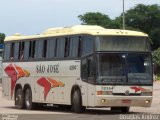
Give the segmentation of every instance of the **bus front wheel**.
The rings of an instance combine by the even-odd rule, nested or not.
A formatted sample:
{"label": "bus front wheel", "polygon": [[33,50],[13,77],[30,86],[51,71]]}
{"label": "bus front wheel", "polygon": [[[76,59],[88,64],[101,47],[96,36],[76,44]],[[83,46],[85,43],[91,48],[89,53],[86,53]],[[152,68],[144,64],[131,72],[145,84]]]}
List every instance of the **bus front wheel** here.
{"label": "bus front wheel", "polygon": [[82,104],[80,91],[78,90],[77,90],[73,93],[72,100],[72,110],[77,113],[81,113],[83,110]]}
{"label": "bus front wheel", "polygon": [[24,103],[23,92],[21,88],[19,88],[16,90],[15,99],[15,106],[19,109],[23,109],[24,107]]}
{"label": "bus front wheel", "polygon": [[30,88],[27,88],[25,91],[25,95],[24,100],[25,98],[24,102],[25,100],[25,108],[28,110],[32,110],[34,106],[34,103],[32,101],[32,93]]}

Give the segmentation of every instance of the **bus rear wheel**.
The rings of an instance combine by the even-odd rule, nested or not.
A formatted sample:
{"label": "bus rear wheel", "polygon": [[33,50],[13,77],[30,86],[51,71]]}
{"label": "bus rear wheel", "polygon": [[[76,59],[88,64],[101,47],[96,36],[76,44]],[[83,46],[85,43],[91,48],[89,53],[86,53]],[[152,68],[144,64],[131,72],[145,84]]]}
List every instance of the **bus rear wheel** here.
{"label": "bus rear wheel", "polygon": [[34,107],[34,103],[32,101],[32,93],[30,88],[27,88],[25,91],[25,98],[24,96],[25,108],[28,110],[32,110]]}
{"label": "bus rear wheel", "polygon": [[72,100],[72,109],[75,113],[79,113],[83,112],[83,108],[82,104],[81,95],[79,90],[77,90],[73,93]]}
{"label": "bus rear wheel", "polygon": [[23,92],[21,88],[19,88],[16,90],[15,97],[15,106],[19,109],[23,109],[24,107],[24,103]]}

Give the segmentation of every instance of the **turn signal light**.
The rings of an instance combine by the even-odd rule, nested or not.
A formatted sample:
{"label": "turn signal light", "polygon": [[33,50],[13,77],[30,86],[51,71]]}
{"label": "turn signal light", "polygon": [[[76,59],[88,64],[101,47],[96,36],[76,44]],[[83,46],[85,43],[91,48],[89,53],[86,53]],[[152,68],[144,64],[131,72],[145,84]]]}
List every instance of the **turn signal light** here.
{"label": "turn signal light", "polygon": [[112,95],[112,91],[97,91],[97,95]]}

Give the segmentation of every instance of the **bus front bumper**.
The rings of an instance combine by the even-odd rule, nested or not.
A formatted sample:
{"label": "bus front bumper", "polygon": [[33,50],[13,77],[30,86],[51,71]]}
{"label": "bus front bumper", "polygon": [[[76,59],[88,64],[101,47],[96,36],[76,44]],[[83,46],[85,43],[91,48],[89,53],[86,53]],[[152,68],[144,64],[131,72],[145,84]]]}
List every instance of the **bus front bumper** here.
{"label": "bus front bumper", "polygon": [[117,106],[133,106],[146,107],[150,107],[151,105],[152,100],[152,96],[109,96],[111,97],[107,96],[109,97],[104,96],[106,97],[102,96],[96,96],[95,103],[95,108],[96,106],[99,107],[110,107],[114,106],[112,107]]}

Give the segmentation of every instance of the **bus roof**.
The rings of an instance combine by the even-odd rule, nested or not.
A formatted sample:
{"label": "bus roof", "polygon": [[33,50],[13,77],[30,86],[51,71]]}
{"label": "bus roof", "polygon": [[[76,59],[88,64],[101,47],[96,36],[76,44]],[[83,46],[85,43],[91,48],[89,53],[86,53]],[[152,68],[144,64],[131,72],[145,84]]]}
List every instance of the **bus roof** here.
{"label": "bus roof", "polygon": [[117,36],[145,36],[147,37],[148,35],[142,32],[133,31],[129,30],[113,29],[106,29],[102,27],[95,25],[74,25],[76,26],[65,27],[51,28],[46,30],[40,34],[34,35],[22,35],[18,33],[14,34],[16,35],[6,37],[5,41],[22,40],[29,39],[44,38],[56,36],[74,35],[83,34],[87,34],[95,36],[99,36],[104,35],[108,36],[112,35]]}

